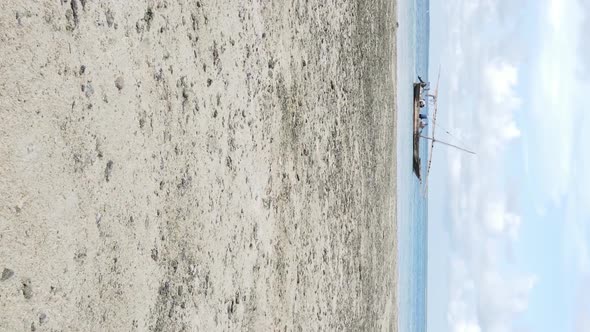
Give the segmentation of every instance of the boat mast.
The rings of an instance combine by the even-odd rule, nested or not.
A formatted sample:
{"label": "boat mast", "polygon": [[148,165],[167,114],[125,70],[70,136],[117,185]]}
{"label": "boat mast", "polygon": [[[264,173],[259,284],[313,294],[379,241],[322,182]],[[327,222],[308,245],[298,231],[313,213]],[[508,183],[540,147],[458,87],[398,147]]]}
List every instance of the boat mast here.
{"label": "boat mast", "polygon": [[[439,65],[439,70],[438,74],[437,83],[435,90],[433,94],[428,94],[428,96],[432,98],[434,107],[433,122],[432,120],[433,126],[432,137],[434,138],[435,130],[436,119],[438,108],[438,103],[437,99],[440,80],[440,75],[441,71]],[[432,163],[433,151],[435,140],[433,139],[431,142],[430,153],[426,175],[426,187],[427,185],[428,177],[429,175]]]}

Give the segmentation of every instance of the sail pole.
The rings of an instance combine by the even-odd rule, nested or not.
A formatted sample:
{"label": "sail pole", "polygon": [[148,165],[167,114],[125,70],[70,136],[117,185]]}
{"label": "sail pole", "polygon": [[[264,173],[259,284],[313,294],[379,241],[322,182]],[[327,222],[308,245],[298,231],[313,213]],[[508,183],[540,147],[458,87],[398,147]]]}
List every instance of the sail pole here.
{"label": "sail pole", "polygon": [[[436,126],[435,127],[438,108],[438,94],[440,79],[441,69],[439,64],[439,69],[438,73],[437,82],[435,90],[433,94],[428,96],[433,97],[434,109],[433,119],[432,123],[433,123],[432,137],[434,137]],[[428,178],[430,171],[432,163],[433,151],[435,141],[432,141],[431,143],[429,160],[428,161],[428,165],[426,175],[426,188],[427,186]]]}
{"label": "sail pole", "polygon": [[442,141],[429,137],[421,135],[420,136],[420,137],[429,140],[433,141],[431,142],[433,143],[437,142],[448,146],[453,147],[460,150],[471,154],[476,155],[476,153],[474,152],[458,146]]}

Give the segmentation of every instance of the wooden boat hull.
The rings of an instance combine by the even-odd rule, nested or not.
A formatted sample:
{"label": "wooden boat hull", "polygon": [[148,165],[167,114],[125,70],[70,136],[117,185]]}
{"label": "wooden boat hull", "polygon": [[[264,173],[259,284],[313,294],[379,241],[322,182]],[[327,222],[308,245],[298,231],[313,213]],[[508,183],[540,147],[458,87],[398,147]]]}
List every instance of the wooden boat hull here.
{"label": "wooden boat hull", "polygon": [[421,172],[420,147],[420,117],[419,119],[420,109],[421,91],[422,91],[420,83],[414,83],[414,94],[413,117],[413,170],[418,179],[421,179]]}

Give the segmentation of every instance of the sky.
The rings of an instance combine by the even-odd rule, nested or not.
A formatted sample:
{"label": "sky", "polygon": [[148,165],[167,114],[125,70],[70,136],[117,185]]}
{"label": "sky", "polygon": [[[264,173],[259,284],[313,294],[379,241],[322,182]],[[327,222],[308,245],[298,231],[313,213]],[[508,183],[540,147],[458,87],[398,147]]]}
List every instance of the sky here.
{"label": "sky", "polygon": [[[441,72],[437,137],[476,151],[477,157],[441,146],[435,147],[429,197],[428,331],[467,332],[522,332],[537,331],[590,332],[590,190],[590,173],[590,146],[590,110],[584,100],[590,93],[590,43],[586,31],[590,32],[590,0],[430,0],[430,78],[436,77],[440,66]],[[453,136],[446,135],[441,129],[448,130]]]}

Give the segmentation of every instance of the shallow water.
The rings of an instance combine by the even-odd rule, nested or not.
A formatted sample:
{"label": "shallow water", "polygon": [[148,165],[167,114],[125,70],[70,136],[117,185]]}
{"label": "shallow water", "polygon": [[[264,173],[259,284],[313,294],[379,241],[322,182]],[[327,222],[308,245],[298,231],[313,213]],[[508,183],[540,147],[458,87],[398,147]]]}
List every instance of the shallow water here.
{"label": "shallow water", "polygon": [[[399,331],[426,331],[427,267],[427,218],[427,198],[424,192],[424,185],[417,179],[412,170],[413,138],[413,85],[419,74],[423,79],[428,80],[429,42],[429,0],[400,0],[398,10],[398,70],[397,77],[398,87],[397,152],[398,164],[397,169],[398,183],[397,188],[398,210],[398,297]],[[422,174],[426,174],[427,144],[424,140],[421,144]]]}

